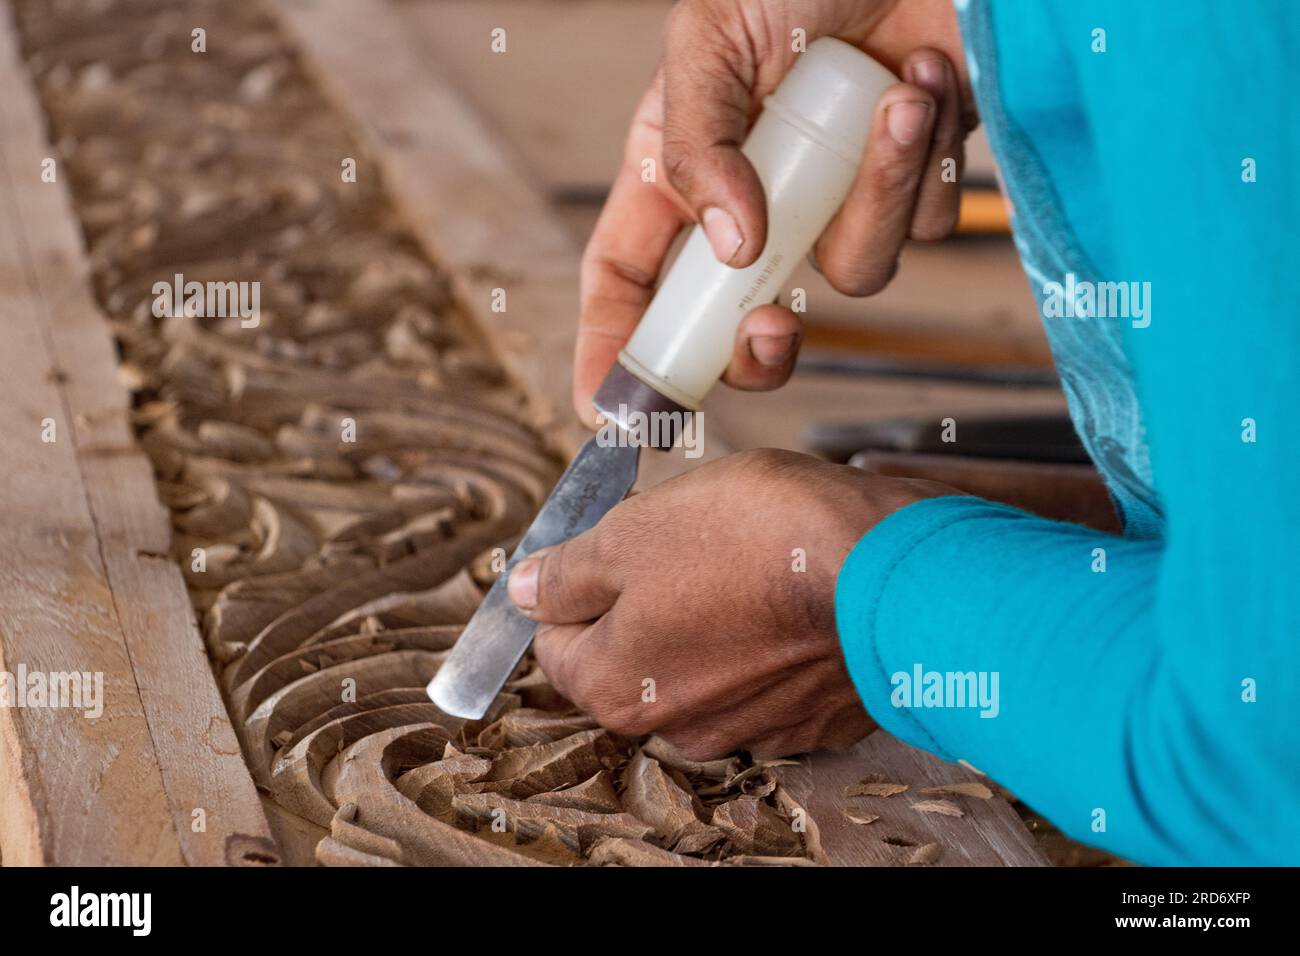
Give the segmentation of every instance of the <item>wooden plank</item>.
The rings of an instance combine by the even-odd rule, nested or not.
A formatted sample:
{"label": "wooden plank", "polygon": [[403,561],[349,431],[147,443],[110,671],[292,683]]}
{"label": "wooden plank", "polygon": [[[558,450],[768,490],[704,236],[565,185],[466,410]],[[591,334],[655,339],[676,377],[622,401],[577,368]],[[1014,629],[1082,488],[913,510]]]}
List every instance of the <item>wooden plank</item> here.
{"label": "wooden plank", "polygon": [[[554,430],[569,418],[569,371],[576,304],[578,253],[556,215],[518,167],[509,150],[418,50],[405,29],[401,9],[373,0],[274,0],[273,5],[340,106],[354,117],[384,163],[389,189],[427,250],[452,276],[507,368],[546,410],[542,421]],[[910,852],[844,826],[843,810],[855,803],[843,797],[843,787],[871,771],[922,787],[967,778],[966,772],[880,733],[843,755],[815,754],[783,772],[785,788],[806,806],[820,827],[829,862],[874,865],[902,864]],[[961,819],[930,819],[901,800],[879,822],[947,848],[939,863],[1040,865],[1045,861],[1009,804],[996,796]],[[501,281],[509,287],[509,309],[504,315],[488,309],[490,287]],[[918,387],[891,385],[898,401],[915,403]],[[713,452],[734,446],[714,429],[707,442]],[[651,456],[642,469],[663,467],[671,456]],[[749,406],[752,421],[772,422]],[[991,400],[1017,403],[1020,397],[1003,395]],[[1044,402],[1059,403],[1059,395],[1046,395]]]}
{"label": "wooden plank", "polygon": [[[5,785],[0,790],[0,844],[7,864],[104,865],[114,863],[179,864],[182,860],[107,577],[76,456],[70,410],[60,381],[65,374],[54,354],[43,315],[45,309],[21,230],[18,191],[55,188],[39,183],[39,158],[18,157],[33,120],[5,9],[0,17],[0,80],[8,94],[0,100],[0,296],[7,347],[0,351],[0,431],[7,448],[0,478],[0,669],[15,677],[22,668],[41,675],[74,672],[101,676],[103,716],[92,720],[76,709],[0,707],[0,766]],[[47,419],[54,441],[41,441]]]}
{"label": "wooden plank", "polygon": [[[42,528],[50,573],[74,560],[94,574],[96,605],[50,622],[60,639],[79,644],[89,615],[112,649],[113,678],[121,683],[120,699],[106,706],[103,741],[85,741],[34,726],[26,739],[15,738],[17,757],[77,763],[88,758],[87,749],[131,747],[132,761],[108,754],[124,767],[121,791],[96,791],[86,808],[83,795],[49,786],[43,795],[28,794],[38,814],[89,812],[105,827],[125,827],[135,820],[155,833],[93,848],[96,862],[261,865],[278,859],[269,829],[209,665],[179,570],[169,557],[170,522],[157,497],[150,465],[133,440],[128,418],[129,396],[116,379],[116,357],[107,324],[91,298],[88,265],[63,184],[41,182],[41,160],[54,153],[44,141],[35,95],[19,63],[7,9],[0,21],[0,71],[6,91],[0,140],[4,145],[8,285],[25,285],[26,292],[6,301],[17,323],[28,328],[23,350],[6,358],[23,366],[5,377],[6,406],[19,405],[25,419],[39,418],[40,405],[58,410],[59,441],[16,457],[7,465],[5,482],[16,490],[43,488],[51,481],[66,485],[66,497],[42,502],[37,522],[76,520],[75,538],[61,540]],[[36,617],[49,613],[48,599],[21,596],[22,576],[33,574],[31,556],[16,548],[3,568],[13,584],[6,606]],[[39,839],[48,862],[68,863],[77,846]],[[36,638],[17,631],[7,637],[6,658],[25,651]],[[12,425],[22,443],[39,443],[39,428],[28,419]],[[32,376],[46,375],[40,403],[34,403]],[[52,454],[60,455],[56,466],[33,464]],[[25,523],[5,521],[11,532]]]}

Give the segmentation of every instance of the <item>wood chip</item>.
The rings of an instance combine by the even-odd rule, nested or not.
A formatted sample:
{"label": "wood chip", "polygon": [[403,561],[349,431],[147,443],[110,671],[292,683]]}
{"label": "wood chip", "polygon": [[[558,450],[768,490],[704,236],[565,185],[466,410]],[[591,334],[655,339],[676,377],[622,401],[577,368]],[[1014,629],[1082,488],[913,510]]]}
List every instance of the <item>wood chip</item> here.
{"label": "wood chip", "polygon": [[939,800],[922,801],[912,805],[912,809],[924,813],[931,813],[955,817],[963,817],[964,813],[961,808],[951,801],[939,799]]}
{"label": "wood chip", "polygon": [[619,813],[622,807],[608,774],[602,771],[582,783],[565,789],[537,794],[527,798],[528,802],[602,813]]}
{"label": "wood chip", "polygon": [[581,731],[595,729],[598,725],[593,719],[584,715],[559,715],[529,708],[522,708],[506,714],[480,732],[478,740],[481,746],[502,750],[515,747],[529,746],[552,742]]}
{"label": "wood chip", "polygon": [[606,837],[596,843],[588,856],[588,864],[596,866],[651,867],[700,867],[709,865],[706,861],[665,850],[640,840]]}
{"label": "wood chip", "polygon": [[932,794],[965,796],[983,800],[990,800],[993,796],[992,790],[984,784],[977,782],[960,782],[923,788],[920,792],[924,794]]}
{"label": "wood chip", "polygon": [[625,770],[623,802],[626,809],[653,827],[666,846],[682,853],[702,852],[723,839],[723,832],[707,823],[708,812],[681,778],[639,750]]}
{"label": "wood chip", "polygon": [[908,860],[908,865],[926,865],[936,863],[941,855],[942,849],[939,843],[928,843],[917,848],[912,854]]}
{"label": "wood chip", "polygon": [[850,822],[860,825],[868,825],[880,819],[880,816],[876,814],[870,814],[855,810],[847,809],[843,811],[845,816]]}
{"label": "wood chip", "polygon": [[725,866],[750,867],[815,867],[819,865],[816,861],[807,858],[794,856],[763,856],[743,854],[724,858],[720,863]]}
{"label": "wood chip", "polygon": [[706,761],[692,761],[685,757],[663,738],[653,735],[641,746],[644,753],[655,759],[662,765],[674,769],[694,778],[698,777],[719,782],[728,780],[740,773],[740,761],[735,756]]}
{"label": "wood chip", "polygon": [[641,840],[653,835],[651,826],[628,813],[598,813],[513,799],[495,793],[466,793],[453,796],[453,808],[466,820],[489,828],[496,819],[503,820],[507,829],[525,842],[537,841],[548,827],[571,852],[578,853],[585,841],[590,846],[602,837],[618,837]]}
{"label": "wood chip", "polygon": [[905,792],[909,789],[908,785],[895,783],[872,781],[868,780],[850,786],[845,789],[845,796],[858,796],[889,797]]}
{"label": "wood chip", "polygon": [[735,800],[722,804],[715,809],[712,820],[713,825],[721,829],[741,853],[769,857],[785,857],[801,855],[803,849],[801,841],[788,822],[766,803],[755,796],[743,796]]}
{"label": "wood chip", "polygon": [[496,758],[486,780],[507,783],[512,796],[521,799],[543,792],[575,786],[603,770],[602,759],[612,754],[614,747],[605,731],[594,729],[580,732],[553,742],[509,749],[503,752]]}

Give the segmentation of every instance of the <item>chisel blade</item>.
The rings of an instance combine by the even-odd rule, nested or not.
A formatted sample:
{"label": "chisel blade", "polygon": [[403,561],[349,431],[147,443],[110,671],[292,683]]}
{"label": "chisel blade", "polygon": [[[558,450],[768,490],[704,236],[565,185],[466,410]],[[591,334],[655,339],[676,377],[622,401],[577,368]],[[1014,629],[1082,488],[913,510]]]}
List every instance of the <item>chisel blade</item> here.
{"label": "chisel blade", "polygon": [[514,566],[530,553],[562,542],[592,527],[629,492],[636,479],[640,449],[634,445],[600,444],[598,435],[588,440],[568,467],[509,560],[506,567],[462,633],[452,651],[426,689],[431,700],[442,712],[469,720],[482,717],[518,663],[533,638],[536,624],[519,613],[507,595],[507,579]]}

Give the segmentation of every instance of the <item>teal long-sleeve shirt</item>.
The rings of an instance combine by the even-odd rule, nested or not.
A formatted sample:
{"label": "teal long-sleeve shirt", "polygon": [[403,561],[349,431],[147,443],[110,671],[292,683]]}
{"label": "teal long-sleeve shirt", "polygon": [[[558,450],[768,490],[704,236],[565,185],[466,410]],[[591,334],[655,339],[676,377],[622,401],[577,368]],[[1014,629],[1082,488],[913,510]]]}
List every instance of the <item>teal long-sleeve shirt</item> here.
{"label": "teal long-sleeve shirt", "polygon": [[[1180,0],[957,0],[972,82],[1013,205],[1016,239],[1043,317],[1073,419],[1125,520],[1124,536],[1109,536],[973,498],[944,497],[911,505],[881,522],[852,551],[837,581],[837,619],[850,672],[869,712],[887,731],[948,760],[967,762],[1012,789],[1072,837],[1147,864],[1300,864],[1300,589],[1295,586],[1300,519],[1300,320],[1294,298],[1300,275],[1300,5],[1282,0],[1227,3]],[[960,699],[983,678],[986,703]]]}

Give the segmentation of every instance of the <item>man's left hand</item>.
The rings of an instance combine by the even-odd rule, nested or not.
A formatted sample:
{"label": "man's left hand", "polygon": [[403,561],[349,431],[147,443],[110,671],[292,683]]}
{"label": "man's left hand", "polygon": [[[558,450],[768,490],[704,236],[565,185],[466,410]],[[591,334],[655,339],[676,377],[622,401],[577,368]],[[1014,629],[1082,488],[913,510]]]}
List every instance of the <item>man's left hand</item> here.
{"label": "man's left hand", "polygon": [[522,561],[512,572],[508,591],[518,607],[539,624],[534,653],[555,688],[609,729],[628,736],[660,733],[689,757],[702,760],[742,748],[761,758],[853,744],[874,729],[846,670],[836,630],[834,604],[836,578],[843,561],[862,536],[887,515],[917,500],[958,492],[934,482],[876,476],[795,453],[765,450],[738,454],[704,466],[620,503],[592,530]]}

